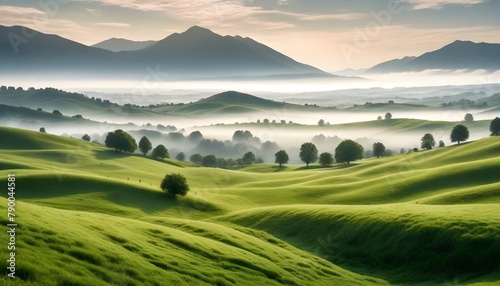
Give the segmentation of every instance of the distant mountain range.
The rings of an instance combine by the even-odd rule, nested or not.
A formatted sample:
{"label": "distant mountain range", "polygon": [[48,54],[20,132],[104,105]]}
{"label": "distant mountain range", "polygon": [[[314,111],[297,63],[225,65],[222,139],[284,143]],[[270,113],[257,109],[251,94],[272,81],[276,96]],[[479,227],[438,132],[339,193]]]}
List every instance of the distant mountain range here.
{"label": "distant mountain range", "polygon": [[[50,35],[37,32],[35,36],[28,39],[23,37],[30,30],[21,26],[8,27],[0,26],[0,74],[35,75],[48,75],[66,77],[88,77],[101,79],[105,78],[126,79],[134,78],[142,80],[146,77],[156,80],[183,79],[204,79],[234,77],[262,77],[273,76],[310,77],[314,76],[323,77],[331,75],[319,69],[296,61],[250,38],[222,36],[202,27],[194,26],[182,33],[175,33],[157,42],[152,43],[113,39],[99,43],[91,47],[54,35]],[[122,44],[122,51],[118,51]]]}
{"label": "distant mountain range", "polygon": [[366,73],[381,73],[404,72],[417,72],[431,69],[454,70],[476,70],[480,69],[492,71],[496,70],[500,70],[500,44],[480,43],[476,43],[469,41],[456,41],[435,51],[429,52],[417,57],[406,57],[402,59],[396,59],[379,64],[366,71]]}
{"label": "distant mountain range", "polygon": [[95,44],[91,46],[93,47],[100,48],[114,52],[129,51],[134,51],[143,49],[157,43],[157,41],[135,41],[119,38],[112,38]]}

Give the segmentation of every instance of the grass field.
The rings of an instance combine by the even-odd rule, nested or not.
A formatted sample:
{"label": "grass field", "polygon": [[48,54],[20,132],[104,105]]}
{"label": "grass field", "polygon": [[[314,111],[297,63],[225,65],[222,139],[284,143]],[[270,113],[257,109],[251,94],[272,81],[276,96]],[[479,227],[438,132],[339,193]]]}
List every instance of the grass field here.
{"label": "grass field", "polygon": [[[500,138],[492,137],[465,144],[385,158],[362,160],[350,166],[336,165],[329,167],[294,165],[279,168],[274,165],[254,165],[238,170],[204,168],[173,160],[157,161],[138,155],[125,155],[88,142],[30,131],[0,127],[0,185],[7,186],[7,174],[16,173],[17,224],[17,285],[342,285],[498,285],[500,278]],[[182,173],[192,189],[186,197],[173,201],[158,188],[161,180],[167,173]],[[0,246],[1,265],[5,275],[7,248]],[[6,215],[7,199],[0,198],[0,209]],[[1,225],[5,235],[7,219],[4,214]]]}

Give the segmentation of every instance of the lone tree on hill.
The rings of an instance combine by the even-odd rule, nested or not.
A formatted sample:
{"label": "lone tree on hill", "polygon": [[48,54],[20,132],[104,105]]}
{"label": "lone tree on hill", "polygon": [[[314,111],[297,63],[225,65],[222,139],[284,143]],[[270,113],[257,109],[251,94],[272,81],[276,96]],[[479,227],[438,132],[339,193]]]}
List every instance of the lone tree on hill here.
{"label": "lone tree on hill", "polygon": [[82,136],[82,140],[89,142],[91,141],[91,137],[87,134],[86,134]]}
{"label": "lone tree on hill", "polygon": [[281,150],[276,153],[275,154],[275,163],[278,163],[281,168],[282,164],[287,164],[289,160],[289,157],[286,151],[285,150]]}
{"label": "lone tree on hill", "polygon": [[435,145],[435,140],[432,134],[428,133],[426,133],[421,139],[421,148],[424,149],[431,150]]}
{"label": "lone tree on hill", "polygon": [[468,122],[473,122],[474,120],[474,118],[472,114],[471,113],[467,113],[464,118],[465,121]]}
{"label": "lone tree on hill", "polygon": [[324,166],[331,165],[333,162],[334,161],[333,156],[331,153],[325,152],[320,154],[319,159],[320,164]]}
{"label": "lone tree on hill", "polygon": [[178,196],[185,196],[190,189],[184,176],[180,174],[170,174],[166,175],[161,183],[161,189],[174,197]]}
{"label": "lone tree on hill", "polygon": [[144,136],[140,139],[139,144],[139,148],[142,154],[143,153],[145,155],[152,149],[152,145],[149,139],[145,136]]}
{"label": "lone tree on hill", "polygon": [[460,124],[458,125],[457,125],[453,128],[450,136],[451,142],[458,142],[459,145],[460,143],[461,142],[466,141],[469,137],[470,134],[468,128],[465,126]]}
{"label": "lone tree on hill", "polygon": [[299,156],[303,162],[305,162],[307,167],[308,167],[310,163],[315,163],[318,159],[318,151],[316,147],[313,143],[308,142],[301,145],[300,152]]}
{"label": "lone tree on hill", "polygon": [[190,161],[191,162],[198,165],[201,165],[203,158],[204,157],[200,154],[196,153],[196,154],[191,155],[189,159]]}
{"label": "lone tree on hill", "polygon": [[46,129],[43,127],[42,126],[39,130],[39,132],[44,133],[46,133]]}
{"label": "lone tree on hill", "polygon": [[325,121],[322,119],[320,119],[318,123],[319,126],[324,126],[325,125]]}
{"label": "lone tree on hill", "polygon": [[492,120],[490,124],[490,128],[491,136],[496,136],[500,135],[500,118],[498,117],[496,117],[496,118]]}
{"label": "lone tree on hill", "polygon": [[256,158],[255,154],[252,152],[247,152],[247,154],[246,152],[242,158],[242,163],[245,164],[253,164],[251,163],[255,162]]}
{"label": "lone tree on hill", "polygon": [[378,142],[373,144],[373,155],[377,157],[378,158],[383,155],[386,150],[386,148],[383,143]]}
{"label": "lone tree on hill", "polygon": [[129,134],[120,129],[117,130],[113,132],[109,132],[105,140],[105,145],[108,147],[113,148],[117,151],[122,151],[130,153],[132,153],[137,149],[137,145],[135,139]]}
{"label": "lone tree on hill", "polygon": [[445,147],[445,142],[442,140],[440,140],[439,143],[439,147]]}
{"label": "lone tree on hill", "polygon": [[390,113],[386,113],[385,115],[385,119],[388,120],[392,119],[392,114]]}
{"label": "lone tree on hill", "polygon": [[161,144],[159,145],[153,149],[152,153],[152,157],[155,158],[159,158],[163,160],[165,158],[169,158],[169,156],[168,149],[163,145]]}
{"label": "lone tree on hill", "polygon": [[62,116],[62,113],[58,110],[54,110],[52,113],[52,114],[60,116]]}
{"label": "lone tree on hill", "polygon": [[335,150],[335,160],[339,163],[347,162],[348,165],[352,161],[356,161],[354,160],[362,159],[364,150],[362,146],[358,143],[352,140],[344,140],[339,144]]}

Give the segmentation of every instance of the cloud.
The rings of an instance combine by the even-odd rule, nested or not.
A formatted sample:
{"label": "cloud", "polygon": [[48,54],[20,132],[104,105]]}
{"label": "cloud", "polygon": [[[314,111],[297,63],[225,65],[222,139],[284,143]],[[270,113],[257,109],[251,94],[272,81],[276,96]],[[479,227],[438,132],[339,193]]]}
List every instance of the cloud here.
{"label": "cloud", "polygon": [[483,3],[489,1],[487,0],[403,0],[401,1],[406,2],[412,5],[413,5],[413,9],[441,9],[443,6],[448,5],[462,5],[469,6],[471,5]]}
{"label": "cloud", "polygon": [[130,25],[126,23],[110,22],[105,22],[101,23],[96,23],[96,25],[112,27],[130,27]]}
{"label": "cloud", "polygon": [[[314,14],[284,11],[280,9],[267,10],[262,7],[247,5],[250,1],[236,0],[162,0],[153,2],[149,2],[140,0],[92,0],[93,2],[111,6],[116,6],[141,11],[162,13],[173,19],[195,23],[199,25],[210,27],[226,27],[247,26],[252,25],[253,28],[269,30],[270,29],[280,29],[297,27],[297,21],[305,21],[309,22],[331,20],[343,21],[361,19],[367,14],[359,13],[353,13],[342,11],[332,14],[324,14],[318,13]],[[288,0],[277,0],[278,6],[288,6]]]}
{"label": "cloud", "polygon": [[0,6],[0,13],[2,14],[2,18],[3,18],[10,15],[15,15],[17,16],[22,15],[22,16],[38,14],[45,14],[45,13],[37,9],[30,7],[25,7],[5,6]]}

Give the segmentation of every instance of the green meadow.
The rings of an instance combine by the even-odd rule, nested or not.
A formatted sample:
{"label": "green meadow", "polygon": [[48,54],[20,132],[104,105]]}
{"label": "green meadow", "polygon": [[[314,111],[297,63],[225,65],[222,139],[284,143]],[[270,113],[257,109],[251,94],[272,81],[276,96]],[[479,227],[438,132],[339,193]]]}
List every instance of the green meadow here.
{"label": "green meadow", "polygon": [[[7,241],[7,174],[16,174],[16,281],[1,280],[1,285],[499,285],[500,275],[500,137],[492,137],[463,144],[383,158],[361,160],[348,165],[321,166],[258,164],[235,170],[201,167],[171,159],[155,160],[144,156],[119,153],[100,145],[74,139],[19,129],[0,127],[0,185],[4,187],[0,200],[2,241]],[[173,200],[158,187],[164,175],[177,172],[185,176],[191,189],[187,196]],[[0,246],[1,268],[6,278],[7,244]],[[413,128],[422,121],[400,122],[398,129]],[[373,121],[376,126],[388,123]],[[473,123],[483,126],[484,122]]]}

